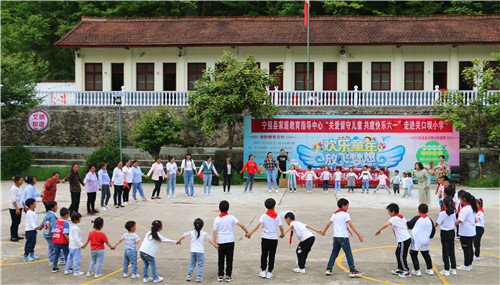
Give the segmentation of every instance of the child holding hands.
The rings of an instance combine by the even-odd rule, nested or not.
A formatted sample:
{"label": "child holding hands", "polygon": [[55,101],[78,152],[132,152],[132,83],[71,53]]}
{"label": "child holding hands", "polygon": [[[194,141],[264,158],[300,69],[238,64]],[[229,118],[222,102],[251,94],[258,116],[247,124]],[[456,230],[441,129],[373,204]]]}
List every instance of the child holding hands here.
{"label": "child holding hands", "polygon": [[115,249],[120,243],[125,242],[125,246],[123,268],[123,277],[126,278],[129,276],[128,271],[128,267],[131,263],[132,270],[132,274],[131,278],[136,279],[141,276],[137,273],[137,248],[140,247],[140,240],[139,236],[135,233],[136,229],[136,225],[135,221],[126,221],[125,227],[128,232],[122,235],[120,239],[114,246]]}
{"label": "child holding hands", "polygon": [[89,233],[87,240],[82,247],[83,250],[90,242],[91,248],[91,260],[89,264],[89,268],[87,272],[87,277],[91,277],[94,271],[95,266],[95,273],[94,277],[99,279],[102,275],[101,273],[104,257],[104,243],[112,250],[116,249],[110,244],[106,235],[101,231],[103,227],[104,221],[102,218],[98,217],[93,222],[93,226],[94,230]]}

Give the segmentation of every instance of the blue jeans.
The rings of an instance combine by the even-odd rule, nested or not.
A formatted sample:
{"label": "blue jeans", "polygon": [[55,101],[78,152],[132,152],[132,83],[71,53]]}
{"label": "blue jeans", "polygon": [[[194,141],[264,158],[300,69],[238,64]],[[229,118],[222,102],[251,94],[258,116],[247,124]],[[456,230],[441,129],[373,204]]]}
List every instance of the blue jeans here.
{"label": "blue jeans", "polygon": [[413,198],[412,192],[413,186],[414,185],[412,185],[408,187],[408,196],[411,198]]}
{"label": "blue jeans", "polygon": [[306,180],[306,189],[308,192],[312,192],[313,181],[311,180]]}
{"label": "blue jeans", "polygon": [[143,198],[141,199],[145,199],[145,196],[142,185],[142,182],[134,182],[132,186],[132,195],[133,199],[136,199],[136,193],[138,189],[140,196]]}
{"label": "blue jeans", "polygon": [[65,267],[65,271],[69,271],[70,270],[72,265],[74,264],[74,272],[77,273],[80,271],[81,257],[81,249],[79,248],[75,249],[71,248],[69,248],[69,252],[67,261]]}
{"label": "blue jeans", "polygon": [[191,259],[188,270],[188,276],[192,276],[194,269],[196,265],[198,266],[197,271],[197,277],[202,277],[203,273],[204,265],[204,253],[191,252]]}
{"label": "blue jeans", "polygon": [[277,191],[278,187],[278,185],[277,185],[275,169],[271,170],[267,170],[266,168],[266,172],[268,187],[270,191],[272,189],[271,184],[272,181],[274,185],[274,187]]}
{"label": "blue jeans", "polygon": [[158,276],[156,267],[155,258],[143,252],[140,252],[140,256],[144,264],[143,269],[143,278],[149,278],[148,271],[148,267],[151,266],[151,268],[153,280],[158,280],[159,276]]}
{"label": "blue jeans", "polygon": [[247,178],[244,191],[246,192],[249,185],[249,190],[252,191],[252,189],[255,177],[255,174],[248,174],[247,172]]}
{"label": "blue jeans", "polygon": [[170,189],[173,196],[174,195],[175,195],[176,176],[176,174],[170,174],[169,179],[167,181],[167,189],[166,187],[167,195],[171,194],[170,193]]}
{"label": "blue jeans", "polygon": [[363,179],[362,182],[362,192],[365,192],[365,188],[368,193],[369,191],[369,179]]}
{"label": "blue jeans", "polygon": [[[48,258],[50,262],[53,262],[53,260],[55,253],[55,249],[54,245],[52,241],[52,237],[48,238],[45,238],[47,242],[48,246]],[[65,260],[64,254],[61,249],[60,254],[60,260],[63,261]]]}
{"label": "blue jeans", "polygon": [[341,180],[335,180],[335,185],[334,192],[339,193],[341,192]]}
{"label": "blue jeans", "polygon": [[53,267],[57,268],[58,262],[57,262],[59,258],[61,253],[62,253],[65,259],[66,260],[67,260],[69,252],[69,245],[67,244],[59,244],[55,243],[54,246],[54,256],[52,260],[53,266]]}
{"label": "blue jeans", "polygon": [[204,186],[204,192],[206,195],[207,191],[207,185],[208,187],[208,194],[212,193],[211,192],[212,175],[213,174],[204,174],[203,180]]}
{"label": "blue jeans", "polygon": [[95,274],[100,274],[102,268],[104,256],[104,249],[100,250],[91,250],[91,260],[89,264],[89,267],[88,272],[93,272],[95,265]]}
{"label": "blue jeans", "polygon": [[26,240],[25,245],[25,250],[24,255],[25,257],[34,255],[34,249],[36,245],[37,239],[37,231],[35,230],[31,230],[29,231],[25,231],[25,236]]}
{"label": "blue jeans", "polygon": [[334,263],[336,259],[337,258],[341,248],[342,248],[346,255],[350,271],[352,272],[356,272],[357,271],[354,265],[354,261],[350,245],[349,238],[334,237],[333,240],[333,247],[332,251],[327,267],[327,269],[332,269],[334,265]]}
{"label": "blue jeans", "polygon": [[[185,191],[186,195],[194,196],[194,175],[192,170],[187,170],[185,171],[184,171],[183,175],[185,187]],[[190,184],[190,194],[188,191],[188,184]]]}
{"label": "blue jeans", "polygon": [[123,268],[123,272],[124,274],[128,274],[128,265],[131,264],[133,274],[137,274],[137,250],[133,249],[125,249],[124,256]]}

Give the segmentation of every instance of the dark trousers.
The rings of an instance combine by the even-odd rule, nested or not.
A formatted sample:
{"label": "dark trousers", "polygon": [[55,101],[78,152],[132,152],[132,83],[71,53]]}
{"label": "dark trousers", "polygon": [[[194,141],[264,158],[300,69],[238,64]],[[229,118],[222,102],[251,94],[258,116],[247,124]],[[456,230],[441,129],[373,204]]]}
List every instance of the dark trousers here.
{"label": "dark trousers", "polygon": [[155,180],[155,187],[152,193],[152,197],[158,197],[160,194],[161,186],[163,181],[163,177],[159,177],[159,179],[157,180]]}
{"label": "dark trousers", "polygon": [[[282,173],[278,171],[278,175],[277,178],[278,180],[282,177],[281,176],[284,178],[286,178],[286,174]],[[285,170],[285,171],[287,170],[286,165],[279,165],[279,166],[282,171]]]}
{"label": "dark trousers", "polygon": [[81,192],[70,192],[71,194],[71,204],[69,208],[70,214],[74,212],[78,212],[79,208],[80,200],[81,196]]}
{"label": "dark trousers", "polygon": [[323,191],[328,191],[329,185],[329,180],[323,180]]}
{"label": "dark trousers", "polygon": [[26,257],[30,255],[34,255],[34,249],[36,244],[37,238],[37,231],[35,230],[25,231],[25,237],[26,241],[25,244],[25,251],[24,256]]}
{"label": "dark trousers", "polygon": [[456,269],[456,265],[455,250],[454,246],[455,234],[454,230],[450,230],[446,231],[445,230],[441,230],[441,235],[440,233],[441,238],[442,250],[442,256],[444,264],[444,269],[448,271],[450,270],[450,261],[451,263],[451,267],[452,269]]}
{"label": "dark trousers", "polygon": [[125,188],[124,186],[123,191],[123,202],[128,202],[129,200],[129,196],[130,190],[132,187],[133,183],[128,183],[129,187],[130,188]]}
{"label": "dark trousers", "polygon": [[[261,270],[264,271],[268,268],[268,272],[272,272],[274,268],[275,258],[276,251],[278,243],[278,240],[274,240],[262,238],[261,245]],[[268,260],[268,256],[269,258],[269,262],[267,262]]]}
{"label": "dark trousers", "polygon": [[478,257],[480,256],[480,247],[481,239],[484,233],[484,227],[476,226],[476,235],[474,238],[474,243],[473,241],[475,252],[475,256]]}
{"label": "dark trousers", "polygon": [[469,266],[472,265],[473,257],[473,245],[474,237],[472,237],[460,236],[461,247],[462,247],[464,254],[464,264],[465,266]]}
{"label": "dark trousers", "polygon": [[69,247],[69,245],[67,244],[62,244],[54,243],[54,257],[52,261],[54,269],[55,268],[57,268],[59,258],[61,251],[61,249],[64,255],[64,260],[68,261]]}
{"label": "dark trousers", "polygon": [[305,267],[306,262],[308,254],[310,251],[315,241],[315,237],[313,236],[299,243],[297,247],[296,252],[298,260],[298,265],[300,269],[304,269]]}
{"label": "dark trousers", "polygon": [[394,194],[399,194],[400,192],[400,185],[398,184],[393,184],[393,188]]}
{"label": "dark trousers", "polygon": [[232,178],[232,174],[228,174],[230,175],[224,175],[223,186],[223,190],[225,193],[226,189],[226,184],[227,186],[228,192],[230,192],[231,182]]}
{"label": "dark trousers", "polygon": [[110,188],[109,185],[102,185],[101,196],[101,207],[107,206],[110,198],[111,196],[110,192]]}
{"label": "dark trousers", "polygon": [[411,238],[408,239],[402,242],[398,242],[398,245],[395,253],[396,255],[398,265],[398,269],[405,271],[409,271],[408,267],[407,258],[409,248],[411,244]]}
{"label": "dark trousers", "polygon": [[233,242],[229,243],[219,244],[218,257],[218,276],[224,276],[224,259],[226,262],[226,276],[231,276],[232,273],[233,259],[235,242]]}
{"label": "dark trousers", "polygon": [[120,205],[122,204],[122,200],[121,202],[122,197],[123,185],[114,185],[114,196],[113,194],[114,204],[115,206]]}
{"label": "dark trousers", "polygon": [[19,237],[18,233],[19,223],[20,225],[23,210],[20,207],[19,214],[19,215],[16,214],[16,210],[14,209],[9,209],[10,214],[12,222],[11,225],[10,230],[11,238],[17,238]]}
{"label": "dark trousers", "polygon": [[96,195],[97,193],[95,192],[91,192],[93,193],[87,193],[87,212],[95,211],[95,207]]}
{"label": "dark trousers", "polygon": [[[414,268],[416,269],[414,270],[420,270],[419,262],[418,257],[418,253],[419,251],[410,250],[410,254]],[[432,261],[428,251],[420,251],[423,257],[426,264],[426,268],[428,269],[432,269]]]}

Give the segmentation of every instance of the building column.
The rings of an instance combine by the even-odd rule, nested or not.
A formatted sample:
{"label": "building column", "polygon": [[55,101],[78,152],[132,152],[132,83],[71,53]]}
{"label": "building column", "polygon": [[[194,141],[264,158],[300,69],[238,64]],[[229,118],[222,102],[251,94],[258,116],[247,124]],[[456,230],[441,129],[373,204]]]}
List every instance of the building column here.
{"label": "building column", "polygon": [[[404,63],[402,59],[402,47],[398,47],[394,46],[396,47],[392,47],[394,58],[393,63],[391,67],[391,71],[390,75],[391,85],[390,87],[391,91],[400,91],[404,90]],[[425,73],[424,76],[425,78]]]}
{"label": "building column", "polygon": [[188,87],[187,84],[187,63],[186,59],[187,49],[188,48],[184,47],[181,52],[182,56],[177,57],[176,72],[176,91],[187,91]]}
{"label": "building column", "polygon": [[133,50],[131,47],[130,49],[126,49],[126,53],[124,63],[124,82],[125,90],[128,91],[136,91],[136,83],[134,79],[134,76],[136,68],[133,65],[133,60],[132,58],[133,54]]}
{"label": "building column", "polygon": [[448,88],[446,89],[453,90],[458,90],[459,88],[459,74],[460,72],[459,67],[458,52],[458,48],[456,47],[449,47],[450,52],[449,53],[450,57],[448,63],[447,78]]}
{"label": "building column", "polygon": [[103,71],[102,80],[102,90],[105,91],[111,91],[111,64],[108,60],[107,62],[103,62],[102,67],[102,73]]}
{"label": "building column", "polygon": [[[345,91],[348,90],[348,60],[347,56],[337,56],[337,63],[338,61],[337,70],[337,90],[341,91]],[[336,50],[337,55],[338,54],[338,50]]]}
{"label": "building column", "polygon": [[75,54],[75,80],[76,90],[84,91],[85,89],[85,73],[83,55],[83,49],[82,51],[81,49],[74,52]]}
{"label": "building column", "polygon": [[285,60],[283,64],[284,69],[283,74],[283,90],[288,91],[293,91],[295,87],[294,86],[294,77],[295,79],[294,70],[294,66],[292,57],[293,57],[292,49],[289,47],[285,47]]}

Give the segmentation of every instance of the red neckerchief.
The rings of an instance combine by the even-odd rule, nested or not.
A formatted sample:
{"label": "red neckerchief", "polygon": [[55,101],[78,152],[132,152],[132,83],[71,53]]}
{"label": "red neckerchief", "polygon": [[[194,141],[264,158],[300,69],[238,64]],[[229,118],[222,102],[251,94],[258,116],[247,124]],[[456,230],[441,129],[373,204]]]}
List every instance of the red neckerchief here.
{"label": "red neckerchief", "polygon": [[[293,234],[293,226],[291,232],[290,230],[290,235],[289,246],[291,247],[292,240]],[[290,223],[290,224],[295,221],[296,220],[292,220]]]}
{"label": "red neckerchief", "polygon": [[223,217],[229,214],[226,212],[220,212],[222,213],[218,216],[222,218]]}
{"label": "red neckerchief", "polygon": [[274,209],[268,209],[267,213],[266,211],[266,215],[267,215],[272,218],[274,219],[278,216]]}
{"label": "red neckerchief", "polygon": [[444,205],[444,202],[441,207],[441,211],[445,211],[446,209]]}
{"label": "red neckerchief", "polygon": [[445,186],[443,184],[439,184],[436,190],[435,194],[437,195],[439,190],[441,186]]}
{"label": "red neckerchief", "polygon": [[479,207],[477,211],[477,212],[481,212],[480,211],[484,213],[484,211],[482,207]]}
{"label": "red neckerchief", "polygon": [[457,217],[458,215],[463,208],[468,205],[470,206],[472,204],[468,203],[467,203],[463,205],[460,203],[457,211]]}
{"label": "red neckerchief", "polygon": [[[339,209],[333,214],[336,214],[340,212],[346,212],[346,211],[340,208],[341,209]],[[347,229],[351,236],[352,236],[352,233],[348,227],[346,226]]]}
{"label": "red neckerchief", "polygon": [[420,213],[419,215],[421,218],[425,218],[429,216],[426,214]]}

